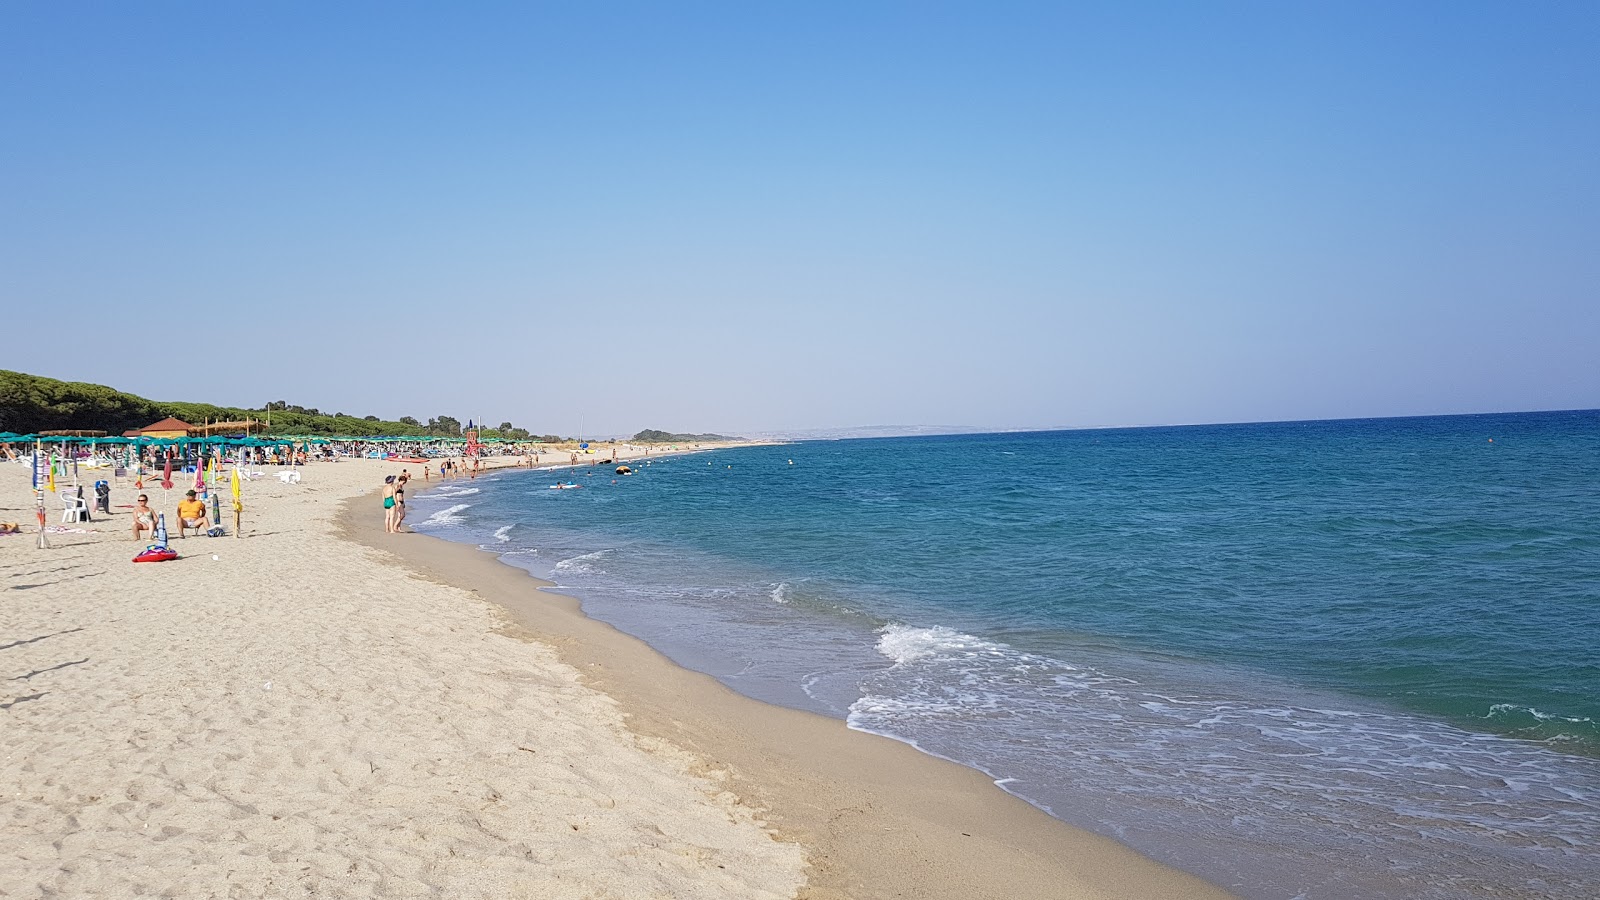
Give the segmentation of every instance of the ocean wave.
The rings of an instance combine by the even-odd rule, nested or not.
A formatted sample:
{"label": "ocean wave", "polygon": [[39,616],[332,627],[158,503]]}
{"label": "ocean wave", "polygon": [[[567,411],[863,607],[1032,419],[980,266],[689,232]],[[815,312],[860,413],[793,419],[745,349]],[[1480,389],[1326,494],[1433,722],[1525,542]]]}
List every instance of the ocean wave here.
{"label": "ocean wave", "polygon": [[598,561],[615,552],[615,548],[600,550],[561,560],[554,565],[553,572],[580,575],[605,574],[604,570],[595,565]]}
{"label": "ocean wave", "polygon": [[459,514],[473,504],[458,504],[447,508],[437,511],[424,520],[418,523],[416,527],[453,525],[464,523],[465,517]]}
{"label": "ocean wave", "polygon": [[475,495],[481,492],[479,487],[463,487],[443,486],[429,491],[429,496],[443,498],[451,498]]}
{"label": "ocean wave", "polygon": [[1502,717],[1529,716],[1540,721],[1560,721],[1572,723],[1593,723],[1593,718],[1581,716],[1567,716],[1545,713],[1534,707],[1505,703],[1492,705],[1490,712],[1490,718]]}
{"label": "ocean wave", "polygon": [[1010,649],[1005,646],[942,626],[917,627],[900,624],[891,624],[881,629],[877,648],[880,653],[901,665],[932,657],[977,654],[1002,655]]}
{"label": "ocean wave", "polygon": [[790,590],[788,584],[780,582],[774,586],[769,595],[773,601],[782,604],[788,604],[790,596]]}
{"label": "ocean wave", "polygon": [[1501,703],[1492,705],[1485,718],[1509,735],[1519,738],[1564,746],[1571,744],[1582,752],[1592,753],[1594,744],[1600,737],[1600,725],[1592,717],[1555,714],[1547,712],[1532,706],[1509,703]]}
{"label": "ocean wave", "polygon": [[515,527],[515,523],[503,526],[494,532],[493,536],[498,543],[508,543],[511,539],[509,535],[510,531]]}
{"label": "ocean wave", "polygon": [[[880,629],[876,650],[894,663],[862,680],[862,694],[847,711],[850,727],[906,741],[927,752],[972,764],[1039,806],[1095,828],[1126,819],[1129,802],[1143,810],[1141,849],[1189,840],[1193,821],[1232,823],[1229,840],[1279,842],[1299,855],[1349,858],[1381,845],[1392,867],[1375,869],[1373,885],[1405,881],[1415,896],[1454,896],[1455,884],[1411,881],[1441,851],[1482,861],[1455,875],[1463,885],[1509,865],[1557,887],[1550,896],[1579,896],[1569,891],[1594,864],[1573,856],[1573,846],[1600,846],[1600,762],[1574,759],[1525,741],[1468,732],[1444,723],[1254,681],[1168,687],[1159,668],[1136,678],[1025,651],[951,628],[894,624]],[[1504,703],[1493,714],[1572,730],[1588,722]],[[1324,884],[1330,894],[1360,895],[1362,874]],[[1159,809],[1186,809],[1185,816],[1165,824]]]}

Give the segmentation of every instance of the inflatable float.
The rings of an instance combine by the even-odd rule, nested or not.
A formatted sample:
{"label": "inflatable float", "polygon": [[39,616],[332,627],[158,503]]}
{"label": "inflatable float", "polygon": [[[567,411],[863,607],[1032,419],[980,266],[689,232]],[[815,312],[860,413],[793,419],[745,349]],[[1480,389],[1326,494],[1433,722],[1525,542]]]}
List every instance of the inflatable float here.
{"label": "inflatable float", "polygon": [[581,485],[574,483],[558,483],[550,486],[550,489],[556,490],[575,489],[583,487]]}
{"label": "inflatable float", "polygon": [[615,468],[615,473],[619,475],[632,475],[632,469],[625,465]]}
{"label": "inflatable float", "polygon": [[133,562],[138,563],[169,561],[179,558],[179,554],[165,545],[153,544],[133,558]]}

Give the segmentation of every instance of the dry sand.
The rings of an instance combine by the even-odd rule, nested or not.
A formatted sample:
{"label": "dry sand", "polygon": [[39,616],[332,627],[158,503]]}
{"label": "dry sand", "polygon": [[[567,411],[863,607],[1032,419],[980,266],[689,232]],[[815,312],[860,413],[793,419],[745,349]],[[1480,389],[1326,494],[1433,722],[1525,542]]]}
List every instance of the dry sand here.
{"label": "dry sand", "polygon": [[[128,510],[83,526],[87,534],[51,534],[52,550],[36,550],[34,534],[0,537],[0,793],[0,896],[764,898],[1223,897],[1213,886],[1153,863],[1111,841],[1066,826],[996,789],[980,774],[822,718],[749,701],[578,612],[575,601],[534,590],[539,583],[482,551],[417,535],[384,535],[374,488],[403,464],[349,461],[311,465],[299,486],[261,479],[245,486],[245,537],[175,539],[180,561],[134,565]],[[0,464],[0,520],[33,522],[27,467]],[[112,503],[131,503],[132,485],[118,485]]]}

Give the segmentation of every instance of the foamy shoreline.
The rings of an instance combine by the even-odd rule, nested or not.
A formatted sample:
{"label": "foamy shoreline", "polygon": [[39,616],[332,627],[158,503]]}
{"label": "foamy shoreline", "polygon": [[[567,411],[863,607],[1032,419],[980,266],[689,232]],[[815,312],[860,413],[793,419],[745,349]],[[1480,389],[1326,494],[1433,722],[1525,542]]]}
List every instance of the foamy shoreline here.
{"label": "foamy shoreline", "polygon": [[[1103,839],[1065,827],[993,787],[980,774],[823,719],[746,700],[576,611],[576,603],[535,591],[539,582],[475,549],[419,535],[383,535],[373,492],[385,475],[416,464],[351,461],[310,466],[301,485],[258,480],[245,486],[245,537],[173,541],[183,560],[135,566],[126,509],[35,550],[33,534],[0,538],[0,567],[7,585],[0,650],[7,677],[1,787],[8,795],[0,895],[116,896],[147,892],[178,896],[261,895],[541,897],[1199,896],[1216,890]],[[0,465],[0,521],[32,521],[26,467]],[[131,502],[131,486],[116,486],[112,503]]]}

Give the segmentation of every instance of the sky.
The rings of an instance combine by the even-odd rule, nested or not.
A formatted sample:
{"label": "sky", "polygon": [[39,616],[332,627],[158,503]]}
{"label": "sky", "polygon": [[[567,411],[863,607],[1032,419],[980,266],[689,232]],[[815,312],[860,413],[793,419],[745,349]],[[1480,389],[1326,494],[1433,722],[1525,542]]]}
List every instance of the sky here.
{"label": "sky", "polygon": [[257,407],[270,400],[360,415],[469,418],[565,435],[630,435],[640,429],[748,434],[878,425],[1038,428],[1435,414],[1600,407],[1600,3],[1224,2],[1197,3],[203,3],[0,3],[0,368],[108,385],[152,398]]}

